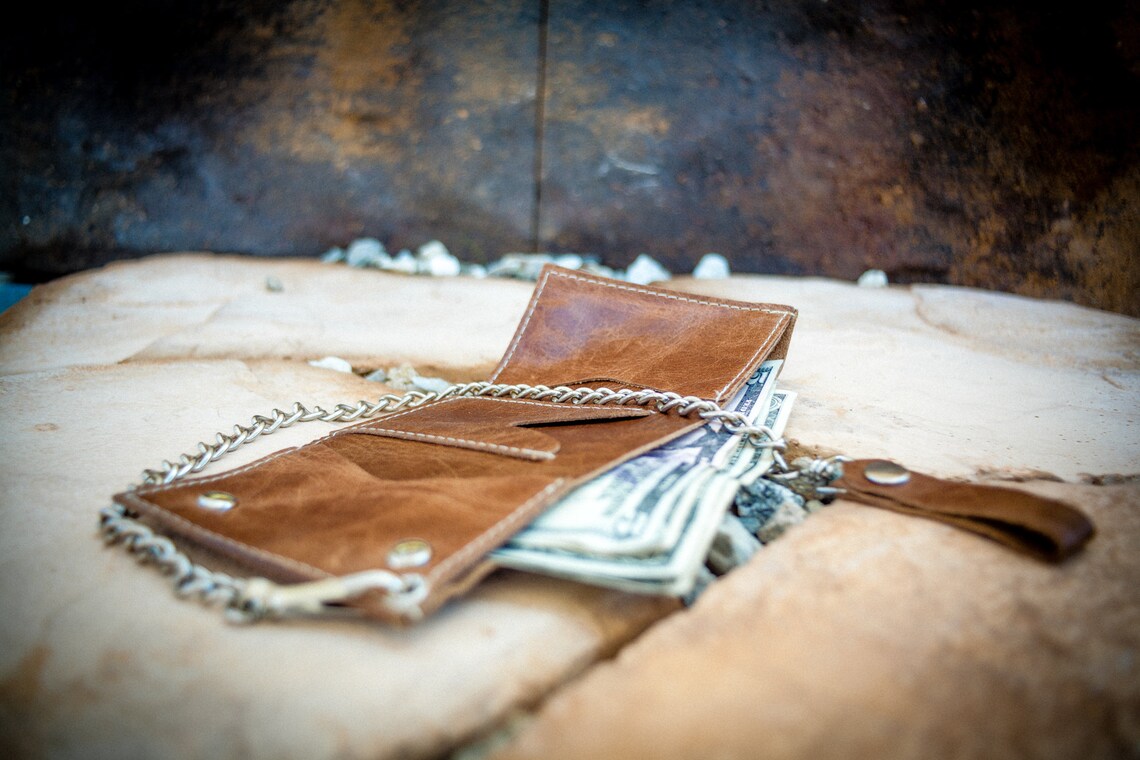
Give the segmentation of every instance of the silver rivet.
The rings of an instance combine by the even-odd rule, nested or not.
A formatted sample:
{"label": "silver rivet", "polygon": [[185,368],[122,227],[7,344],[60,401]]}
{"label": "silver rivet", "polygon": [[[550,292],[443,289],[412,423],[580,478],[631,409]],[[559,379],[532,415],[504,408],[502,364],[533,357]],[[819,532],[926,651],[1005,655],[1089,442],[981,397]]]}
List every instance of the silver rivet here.
{"label": "silver rivet", "polygon": [[197,502],[199,507],[216,511],[226,511],[236,506],[238,501],[236,497],[230,493],[222,491],[208,491],[199,495]]}
{"label": "silver rivet", "polygon": [[430,561],[432,554],[431,545],[423,539],[413,538],[403,540],[396,544],[390,551],[387,559],[389,568],[397,570],[424,566]]}
{"label": "silver rivet", "polygon": [[864,477],[869,481],[876,484],[889,486],[906,484],[910,479],[910,474],[907,469],[893,462],[885,460],[875,460],[867,464],[864,469]]}

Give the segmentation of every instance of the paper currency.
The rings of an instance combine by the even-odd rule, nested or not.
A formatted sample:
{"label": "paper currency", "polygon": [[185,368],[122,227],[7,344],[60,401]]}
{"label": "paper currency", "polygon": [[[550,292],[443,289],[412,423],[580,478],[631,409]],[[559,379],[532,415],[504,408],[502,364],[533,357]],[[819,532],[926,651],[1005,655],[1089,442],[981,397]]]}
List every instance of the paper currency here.
{"label": "paper currency", "polygon": [[[704,567],[704,561],[723,518],[746,477],[758,478],[771,464],[771,456],[713,423],[624,463],[569,494],[492,556],[503,566],[566,577],[589,583],[631,591],[684,596],[691,593]],[[782,361],[764,362],[727,407],[741,412],[752,423],[765,411],[765,424],[779,437],[795,395],[774,389]]]}
{"label": "paper currency", "polygon": [[[687,523],[687,515],[676,513],[676,498],[700,472],[699,464],[714,464],[723,449],[736,446],[741,438],[726,436],[717,425],[707,425],[615,467],[564,497],[511,541],[511,548],[559,549],[605,555],[643,555],[666,549],[677,541],[677,531]],[[754,422],[770,397],[782,362],[772,361],[761,365],[729,405]],[[747,465],[742,454],[740,467]],[[754,452],[754,447],[741,444]]]}
{"label": "paper currency", "polygon": [[646,556],[591,555],[552,549],[515,549],[509,546],[496,552],[492,555],[501,565],[579,580],[585,582],[634,592],[681,596],[691,590],[725,510],[734,497],[738,483],[706,465],[700,465],[701,473],[691,481],[690,488],[697,492],[685,500],[692,504],[720,505],[718,509],[690,509],[679,540],[667,550]]}
{"label": "paper currency", "polygon": [[[751,483],[768,472],[774,462],[774,454],[770,449],[758,450],[749,444],[740,436],[734,436],[733,440],[719,451],[713,464],[737,478],[744,484]],[[773,390],[769,399],[768,408],[763,425],[771,430],[776,438],[782,435],[796,397],[795,391]]]}

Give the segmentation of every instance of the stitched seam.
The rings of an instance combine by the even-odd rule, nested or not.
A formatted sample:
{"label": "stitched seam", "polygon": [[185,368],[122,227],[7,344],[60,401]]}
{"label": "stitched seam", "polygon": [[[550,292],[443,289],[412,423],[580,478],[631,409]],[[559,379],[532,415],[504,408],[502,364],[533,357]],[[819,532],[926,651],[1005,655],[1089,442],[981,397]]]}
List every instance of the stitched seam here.
{"label": "stitched seam", "polygon": [[517,348],[528,328],[533,314],[536,309],[552,271],[548,270],[534,294],[525,316],[521,327],[516,334],[507,354],[496,369],[491,378],[492,382],[496,381],[501,372],[507,367]]}
{"label": "stitched seam", "polygon": [[[528,455],[545,460],[552,459],[554,454],[539,450],[504,445],[484,441],[416,432],[390,428],[380,428],[368,427],[367,423],[359,426],[359,432],[349,427],[332,435],[355,434],[375,434],[386,433],[403,438],[415,438],[460,444],[468,444],[474,449],[514,452],[524,455]],[[462,401],[477,400],[491,402],[532,405],[562,411],[569,409],[593,409],[601,407],[582,407],[553,402],[485,397],[453,397],[436,403],[441,404]],[[419,407],[385,417],[381,421],[388,421],[429,407]],[[631,413],[623,416],[633,417],[642,415]],[[632,413],[639,410],[625,410]],[[620,408],[610,407],[616,411]]]}
{"label": "stitched seam", "polygon": [[[453,403],[457,401],[504,401],[510,403],[529,403],[537,406],[561,409],[569,408],[568,404],[551,401],[534,401],[519,399],[507,399],[491,397],[484,395],[453,395],[453,397],[436,401],[421,407],[414,407],[385,416],[375,422],[384,422],[413,414],[424,409],[430,409],[444,403]],[[331,438],[335,435],[342,435],[354,432],[357,427],[366,428],[370,423],[366,422],[346,427],[328,434],[324,438]]]}
{"label": "stitched seam", "polygon": [[[792,312],[787,310],[731,304],[654,291],[629,285],[598,279],[588,278],[555,270],[549,270],[544,276],[533,298],[525,316],[521,328],[517,333],[506,356],[490,379],[494,382],[509,363],[528,328],[541,296],[550,277],[554,276],[650,296],[734,310],[766,313],[790,317]],[[764,343],[745,367],[740,370],[717,394],[716,399],[720,400],[732,384],[751,368],[751,364],[767,344],[778,327],[784,323],[783,318],[773,329]]]}
{"label": "stitched seam", "polygon": [[631,417],[647,416],[648,414],[657,413],[653,410],[642,407],[637,407],[614,405],[589,405],[560,402],[551,402],[483,396],[473,396],[471,397],[458,397],[448,400],[475,400],[501,402],[516,404],[525,404],[560,410],[580,410],[593,412],[599,410],[613,412],[622,412]]}
{"label": "stitched seam", "polygon": [[466,562],[471,555],[485,553],[489,547],[500,543],[505,534],[513,533],[517,528],[517,523],[527,516],[534,503],[546,499],[553,490],[561,486],[565,479],[559,478],[537,493],[505,517],[496,522],[493,526],[468,543],[462,548],[442,562],[428,574],[428,580],[434,584],[451,571],[452,566]]}
{"label": "stitched seam", "polygon": [[716,301],[712,301],[669,293],[662,293],[626,284],[601,280],[595,280],[568,273],[552,271],[551,275],[580,281],[651,296],[694,303],[698,304],[744,311],[757,311],[766,313],[788,315],[790,311],[779,309],[771,309],[759,306],[750,306],[739,304],[732,304]]}
{"label": "stitched seam", "polygon": [[[518,404],[527,404],[562,410],[569,409],[579,409],[592,411],[600,409],[617,410],[621,410],[622,407],[593,405],[589,406],[563,402],[554,402],[486,396],[474,396],[465,398],[469,400],[494,401]],[[626,411],[633,411],[627,406]]]}
{"label": "stitched seam", "polygon": [[[389,421],[415,412],[421,409],[453,402],[459,400],[463,397],[454,397],[441,400],[427,406],[415,407],[407,410],[382,417],[380,421]],[[339,435],[350,431],[354,428],[347,428],[336,431],[333,435]],[[366,422],[359,426],[364,427],[370,423]]]}
{"label": "stitched seam", "polygon": [[[313,446],[350,431],[351,427],[335,431],[298,447],[288,447],[234,469],[213,474],[184,480],[182,479],[163,484],[143,487],[138,492],[124,494],[129,498],[145,503],[191,525],[198,525],[179,517],[171,511],[144,498],[140,494],[155,494],[167,492],[182,488],[207,484],[244,473],[267,464],[287,454]],[[515,403],[522,403],[553,408],[564,409],[568,408],[567,404],[513,399],[496,399],[483,397],[482,400]],[[383,418],[385,422],[417,411],[420,407],[393,414]],[[461,400],[461,396],[436,402],[440,404]],[[366,422],[354,427],[359,427],[369,423]]]}
{"label": "stitched seam", "polygon": [[369,428],[369,433],[389,433],[401,438],[407,437],[435,441],[439,441],[456,444],[467,444],[474,448],[508,452],[537,457],[544,459],[551,459],[554,455],[548,452],[532,449],[511,446],[476,440],[386,428]]}
{"label": "stitched seam", "polygon": [[719,402],[727,393],[728,389],[747,373],[751,371],[762,354],[764,354],[771,350],[771,346],[781,326],[785,325],[788,320],[788,316],[785,312],[785,317],[782,317],[777,323],[761,345],[745,365],[743,365],[738,373],[718,391],[715,399]]}

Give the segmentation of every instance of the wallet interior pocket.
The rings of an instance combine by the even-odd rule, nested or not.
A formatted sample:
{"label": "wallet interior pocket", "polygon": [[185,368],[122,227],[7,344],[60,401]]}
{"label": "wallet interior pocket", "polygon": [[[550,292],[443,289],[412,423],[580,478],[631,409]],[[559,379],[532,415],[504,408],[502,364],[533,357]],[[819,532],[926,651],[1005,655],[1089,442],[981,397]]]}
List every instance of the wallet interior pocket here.
{"label": "wallet interior pocket", "polygon": [[530,461],[551,461],[559,454],[570,428],[652,416],[652,411],[638,407],[604,406],[586,406],[529,400],[461,396],[345,429],[334,434],[333,438],[364,435],[403,439],[428,444],[481,451]]}

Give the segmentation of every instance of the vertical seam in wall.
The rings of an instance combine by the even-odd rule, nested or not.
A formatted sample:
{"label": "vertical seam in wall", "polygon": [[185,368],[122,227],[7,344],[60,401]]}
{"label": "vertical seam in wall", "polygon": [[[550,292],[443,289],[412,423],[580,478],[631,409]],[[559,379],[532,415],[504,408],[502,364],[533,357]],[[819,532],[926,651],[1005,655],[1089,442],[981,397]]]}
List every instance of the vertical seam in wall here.
{"label": "vertical seam in wall", "polygon": [[533,181],[532,211],[530,236],[531,250],[537,253],[540,249],[543,175],[547,62],[549,0],[539,0],[539,6],[535,110]]}

